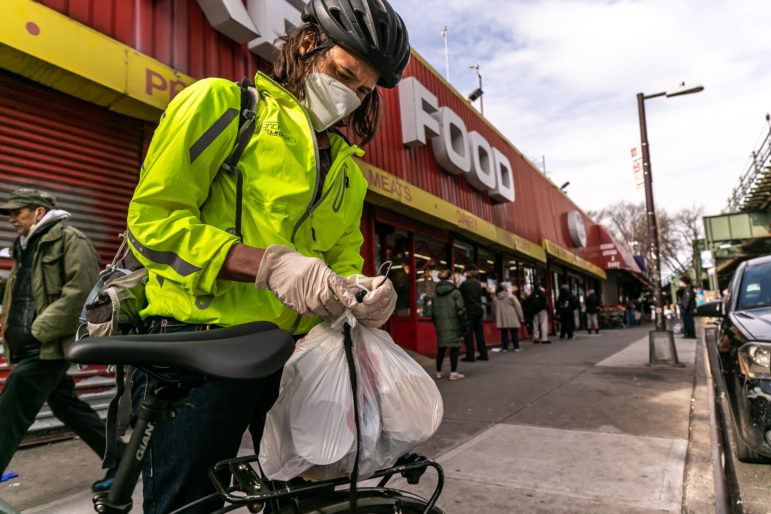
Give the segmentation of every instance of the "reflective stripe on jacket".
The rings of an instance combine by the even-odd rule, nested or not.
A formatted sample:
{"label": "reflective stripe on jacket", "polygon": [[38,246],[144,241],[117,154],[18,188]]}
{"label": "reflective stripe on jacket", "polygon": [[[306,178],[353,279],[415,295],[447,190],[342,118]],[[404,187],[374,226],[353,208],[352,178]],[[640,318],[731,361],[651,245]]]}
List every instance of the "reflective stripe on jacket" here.
{"label": "reflective stripe on jacket", "polygon": [[[235,177],[219,168],[235,145],[240,104],[240,87],[224,79],[204,79],[186,88],[169,104],[153,137],[128,213],[129,241],[136,256],[151,272],[146,291],[148,306],[141,315],[172,316],[180,321],[228,326],[259,320],[272,321],[285,330],[293,326],[299,315],[282,305],[270,291],[254,289],[253,284],[217,279],[229,249],[239,241],[233,233],[236,211]],[[320,257],[337,273],[344,276],[361,272],[363,260],[359,253],[363,238],[359,226],[367,183],[350,156],[364,152],[330,131],[332,164],[323,184],[319,181],[317,141],[307,113],[294,96],[260,72],[254,78],[259,97],[256,109],[256,131],[238,163],[243,175],[242,231],[244,244],[258,248],[284,243],[305,255]],[[295,333],[304,333],[321,320],[317,318],[303,318]]]}

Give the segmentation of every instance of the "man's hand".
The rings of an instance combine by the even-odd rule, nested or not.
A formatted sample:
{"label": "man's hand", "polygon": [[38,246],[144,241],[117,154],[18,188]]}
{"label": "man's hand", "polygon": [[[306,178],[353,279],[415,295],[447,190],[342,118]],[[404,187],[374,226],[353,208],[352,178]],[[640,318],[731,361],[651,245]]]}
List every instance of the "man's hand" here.
{"label": "man's hand", "polygon": [[344,278],[336,274],[319,258],[307,257],[284,245],[271,245],[266,249],[259,266],[255,282],[255,288],[271,290],[284,305],[304,316],[320,315],[327,318],[337,317],[343,313],[345,307],[355,304],[356,300],[349,285]]}
{"label": "man's hand", "polygon": [[348,277],[347,282],[353,286],[348,289],[355,295],[361,292],[366,292],[362,299],[361,303],[356,302],[352,305],[346,305],[360,323],[373,328],[381,327],[390,317],[395,307],[397,296],[396,292],[391,281],[384,276],[372,277],[357,274]]}

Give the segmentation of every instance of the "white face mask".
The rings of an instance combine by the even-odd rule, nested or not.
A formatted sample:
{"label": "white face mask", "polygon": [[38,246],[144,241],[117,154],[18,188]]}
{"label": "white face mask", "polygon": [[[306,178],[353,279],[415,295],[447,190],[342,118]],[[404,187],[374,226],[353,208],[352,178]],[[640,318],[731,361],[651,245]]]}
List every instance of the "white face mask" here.
{"label": "white face mask", "polygon": [[304,97],[302,103],[309,111],[314,129],[318,132],[324,131],[355,110],[360,106],[361,102],[356,94],[343,83],[328,75],[321,73],[315,72],[308,75],[303,83]]}

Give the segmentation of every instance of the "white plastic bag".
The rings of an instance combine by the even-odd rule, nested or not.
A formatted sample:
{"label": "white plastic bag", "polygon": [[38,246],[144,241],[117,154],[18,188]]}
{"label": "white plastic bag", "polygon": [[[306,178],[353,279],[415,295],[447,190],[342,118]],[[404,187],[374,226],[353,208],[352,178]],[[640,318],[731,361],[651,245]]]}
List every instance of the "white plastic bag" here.
{"label": "white plastic bag", "polygon": [[371,364],[370,374],[374,377],[380,408],[382,434],[381,438],[389,443],[390,455],[397,458],[432,436],[440,425],[443,415],[442,399],[433,379],[402,348],[395,344],[389,334],[383,330],[357,325],[352,331],[352,337],[355,345],[365,348]]}
{"label": "white plastic bag", "polygon": [[376,470],[393,465],[399,457],[430,437],[439,426],[443,413],[441,397],[433,381],[421,367],[393,342],[387,332],[358,324],[348,315],[332,325],[327,322],[313,328],[297,345],[295,352],[285,365],[278,399],[268,414],[258,456],[264,472],[270,479],[288,480],[303,473],[323,480],[352,472],[356,451],[356,430],[353,418],[353,400],[341,328],[343,320],[350,321],[357,380],[359,415],[362,444],[359,459],[359,478],[370,477]]}

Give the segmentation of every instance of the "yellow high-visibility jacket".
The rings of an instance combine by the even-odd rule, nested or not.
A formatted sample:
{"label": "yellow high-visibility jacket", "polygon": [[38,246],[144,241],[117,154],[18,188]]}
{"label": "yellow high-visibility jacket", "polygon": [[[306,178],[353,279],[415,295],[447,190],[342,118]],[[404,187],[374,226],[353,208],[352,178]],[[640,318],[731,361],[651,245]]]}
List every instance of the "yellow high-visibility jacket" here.
{"label": "yellow high-visibility jacket", "polygon": [[[128,212],[129,242],[135,255],[150,270],[146,293],[149,306],[141,312],[142,317],[169,316],[184,322],[229,326],[255,321],[270,321],[287,330],[294,326],[299,314],[285,307],[270,291],[255,289],[253,284],[217,279],[229,249],[239,241],[234,233],[236,210],[236,188],[234,175],[219,168],[234,148],[237,134],[241,94],[240,86],[223,79],[203,79],[186,88],[169,104],[153,137]],[[322,184],[318,168],[319,149],[307,112],[294,96],[260,72],[254,79],[259,98],[255,109],[256,129],[238,164],[243,173],[241,224],[244,244],[262,249],[274,244],[288,245],[305,255],[319,257],[342,277],[361,272],[363,260],[359,253],[363,239],[359,226],[367,184],[351,155],[363,155],[363,151],[330,130],[332,165]],[[305,333],[321,319],[303,317],[294,333]]]}

